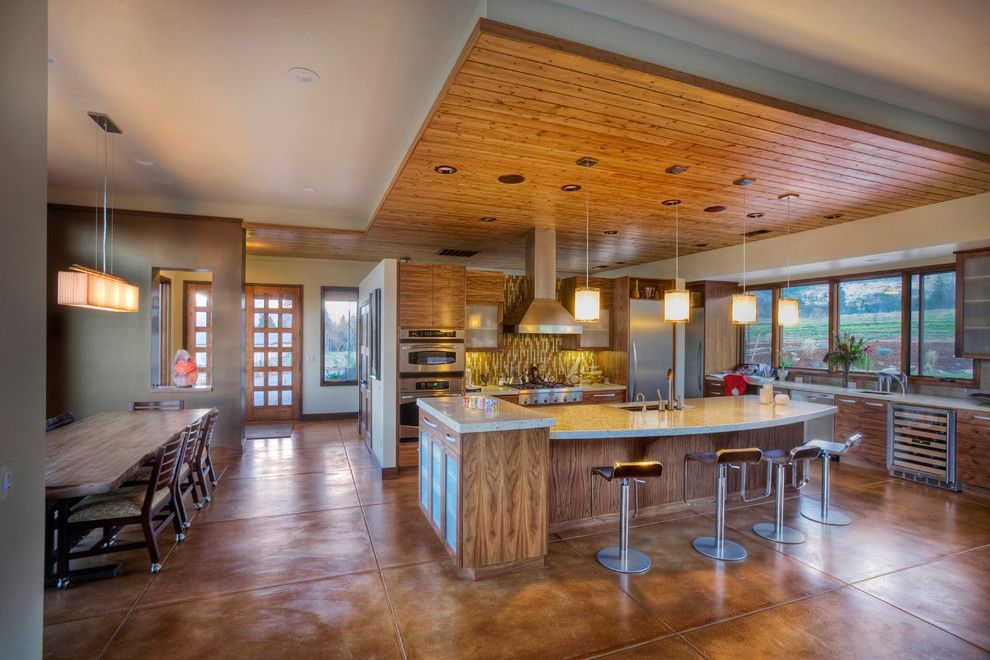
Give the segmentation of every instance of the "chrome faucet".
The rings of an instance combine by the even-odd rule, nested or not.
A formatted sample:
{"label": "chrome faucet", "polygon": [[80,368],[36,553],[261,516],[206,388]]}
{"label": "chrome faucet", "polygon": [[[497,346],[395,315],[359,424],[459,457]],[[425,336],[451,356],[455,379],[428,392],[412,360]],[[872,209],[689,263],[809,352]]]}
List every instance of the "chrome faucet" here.
{"label": "chrome faucet", "polygon": [[674,389],[674,373],[672,368],[668,369],[666,377],[668,386],[668,401],[667,405],[669,410],[679,410],[683,408],[683,406],[679,399],[675,396]]}
{"label": "chrome faucet", "polygon": [[647,410],[646,398],[644,393],[641,392],[636,395],[635,402],[642,402],[642,412],[645,414]]}
{"label": "chrome faucet", "polygon": [[878,382],[878,389],[885,392],[891,392],[892,383],[896,382],[900,385],[901,393],[906,394],[907,375],[903,372],[896,369],[891,368],[879,371],[877,374]]}

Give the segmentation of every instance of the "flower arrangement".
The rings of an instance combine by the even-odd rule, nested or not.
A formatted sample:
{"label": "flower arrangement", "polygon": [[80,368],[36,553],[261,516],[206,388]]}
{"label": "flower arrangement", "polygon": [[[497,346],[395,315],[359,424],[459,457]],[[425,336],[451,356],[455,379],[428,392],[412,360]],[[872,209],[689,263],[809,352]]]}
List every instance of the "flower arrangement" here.
{"label": "flower arrangement", "polygon": [[842,370],[842,387],[848,386],[850,368],[854,365],[861,365],[867,368],[874,358],[875,348],[871,345],[867,345],[862,337],[857,338],[846,332],[840,337],[836,332],[834,344],[834,348],[826,353],[823,359],[831,368]]}

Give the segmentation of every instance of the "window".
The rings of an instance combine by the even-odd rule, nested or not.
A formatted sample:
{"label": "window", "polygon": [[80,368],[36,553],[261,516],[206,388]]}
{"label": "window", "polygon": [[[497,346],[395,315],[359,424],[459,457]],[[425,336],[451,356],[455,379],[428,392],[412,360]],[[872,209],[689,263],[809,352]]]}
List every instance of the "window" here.
{"label": "window", "polygon": [[865,363],[853,365],[853,371],[876,371],[887,368],[900,369],[902,345],[902,276],[896,275],[886,277],[855,280],[846,280],[838,282],[838,306],[839,320],[838,331],[841,336],[847,333],[865,340],[867,345],[873,347],[873,354]]}
{"label": "window", "polygon": [[357,288],[321,287],[322,301],[322,385],[354,385],[357,381],[356,367],[357,361],[357,298],[358,292]]}
{"label": "window", "polygon": [[764,290],[751,290],[747,292],[755,295],[757,300],[757,322],[750,325],[744,326],[743,345],[743,362],[750,364],[772,364],[772,316],[773,298],[771,289]]}
{"label": "window", "polygon": [[184,346],[194,360],[197,370],[196,385],[201,386],[212,384],[212,361],[213,329],[212,282],[185,281],[184,285],[185,317],[185,337]]}
{"label": "window", "polygon": [[823,359],[829,347],[829,283],[819,283],[781,288],[781,297],[798,299],[800,307],[800,323],[795,327],[781,328],[780,343],[780,365],[786,367],[821,369],[827,368]]}
{"label": "window", "polygon": [[914,376],[971,380],[973,376],[973,359],[955,358],[955,271],[911,274],[910,327],[910,342],[908,374]]}

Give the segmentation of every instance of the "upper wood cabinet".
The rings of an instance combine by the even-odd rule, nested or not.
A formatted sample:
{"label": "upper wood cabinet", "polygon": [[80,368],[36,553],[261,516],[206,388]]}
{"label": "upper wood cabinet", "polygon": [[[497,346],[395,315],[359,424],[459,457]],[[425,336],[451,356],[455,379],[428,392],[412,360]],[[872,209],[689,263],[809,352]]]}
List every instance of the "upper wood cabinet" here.
{"label": "upper wood cabinet", "polygon": [[463,328],[465,324],[465,296],[466,274],[465,267],[459,266],[418,264],[399,264],[399,326],[403,328]]}
{"label": "upper wood cabinet", "polygon": [[466,271],[466,304],[471,305],[475,304],[504,303],[505,297],[505,274],[497,271]]}
{"label": "upper wood cabinet", "polygon": [[465,346],[467,351],[497,351],[502,347],[503,327],[502,329],[505,292],[505,276],[502,272],[492,271],[466,271],[466,323]]}
{"label": "upper wood cabinet", "polygon": [[980,249],[960,252],[956,253],[956,341],[955,352],[957,357],[990,359],[990,249]]}
{"label": "upper wood cabinet", "polygon": [[[613,302],[613,291],[615,284],[612,279],[602,278],[590,278],[588,282],[589,286],[598,288],[600,293],[600,322],[583,324],[584,330],[581,335],[574,335],[564,336],[562,347],[567,348],[594,349],[608,349],[612,348],[613,331],[611,325]],[[560,304],[573,315],[575,311],[575,292],[576,288],[585,286],[585,278],[581,276],[574,276],[561,280],[558,293]]]}
{"label": "upper wood cabinet", "polygon": [[[731,323],[731,296],[740,289],[735,282],[705,281],[700,285],[703,298],[703,306],[705,315],[704,326],[704,373],[717,373],[734,368],[739,363],[740,349],[740,334],[739,327]],[[692,286],[692,290],[697,290]]]}

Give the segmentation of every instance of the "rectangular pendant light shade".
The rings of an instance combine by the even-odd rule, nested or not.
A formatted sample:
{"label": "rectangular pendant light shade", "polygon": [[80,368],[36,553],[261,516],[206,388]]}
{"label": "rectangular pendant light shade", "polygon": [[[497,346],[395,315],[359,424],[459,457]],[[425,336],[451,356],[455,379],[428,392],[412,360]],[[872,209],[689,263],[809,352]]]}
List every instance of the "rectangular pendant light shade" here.
{"label": "rectangular pendant light shade", "polygon": [[591,323],[598,322],[600,318],[600,289],[591,287],[580,287],[575,289],[575,294],[574,317],[579,322]]}
{"label": "rectangular pendant light shade", "polygon": [[795,299],[788,299],[782,298],[778,300],[778,308],[777,323],[782,327],[792,327],[799,324],[799,301]]}
{"label": "rectangular pendant light shade", "polygon": [[664,292],[664,307],[663,314],[665,322],[685,322],[689,320],[690,300],[690,292],[686,290],[669,290]]}
{"label": "rectangular pendant light shade", "polygon": [[73,264],[68,271],[59,271],[57,283],[57,304],[103,311],[124,312],[136,312],[139,308],[139,289],[120,278]]}
{"label": "rectangular pendant light shade", "polygon": [[732,297],[731,309],[732,323],[738,325],[748,325],[757,322],[757,300],[755,295],[747,294],[734,294]]}

